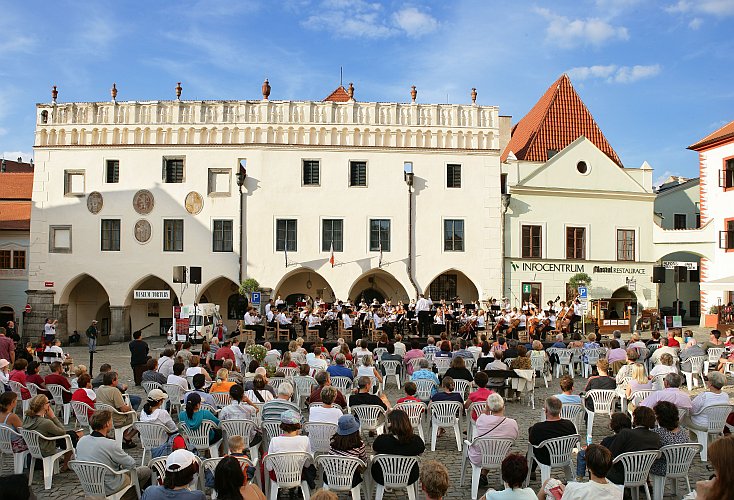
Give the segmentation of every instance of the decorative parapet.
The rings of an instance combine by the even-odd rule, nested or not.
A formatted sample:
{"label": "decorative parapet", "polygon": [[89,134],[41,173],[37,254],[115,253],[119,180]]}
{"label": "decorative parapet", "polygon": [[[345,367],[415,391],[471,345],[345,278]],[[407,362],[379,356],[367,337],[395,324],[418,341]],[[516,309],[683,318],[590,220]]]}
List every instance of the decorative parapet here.
{"label": "decorative parapet", "polygon": [[499,130],[498,107],[478,105],[354,102],[272,101],[178,101],[63,103],[38,104],[35,146],[154,145],[176,145],[267,144],[332,146],[366,146],[381,147],[494,150],[499,149]]}
{"label": "decorative parapet", "polygon": [[717,248],[718,242],[716,228],[714,224],[709,221],[703,227],[695,229],[664,229],[656,223],[653,223],[652,240],[654,248],[654,260],[659,260],[667,254],[675,252],[689,252],[709,259],[712,258]]}

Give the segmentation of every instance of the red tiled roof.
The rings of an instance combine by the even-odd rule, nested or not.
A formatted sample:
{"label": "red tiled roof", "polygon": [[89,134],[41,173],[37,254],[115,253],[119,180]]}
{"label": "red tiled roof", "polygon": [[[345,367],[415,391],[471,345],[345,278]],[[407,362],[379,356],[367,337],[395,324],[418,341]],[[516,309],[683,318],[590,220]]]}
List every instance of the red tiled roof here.
{"label": "red tiled roof", "polygon": [[345,88],[341,85],[322,101],[327,101],[336,102],[348,102],[350,99],[348,94]]}
{"label": "red tiled roof", "polygon": [[31,201],[13,202],[8,202],[0,201],[0,230],[30,230]]}
{"label": "red tiled roof", "polygon": [[688,149],[696,151],[700,151],[714,145],[734,138],[734,121],[732,121],[687,148]]}
{"label": "red tiled roof", "polygon": [[5,159],[5,172],[9,173],[20,172],[24,172],[26,173],[34,171],[34,166],[30,163],[19,162]]}
{"label": "red tiled roof", "polygon": [[568,76],[564,74],[553,83],[537,103],[513,128],[511,138],[502,155],[501,160],[505,161],[510,151],[520,160],[546,162],[549,150],[561,151],[574,141],[583,135],[593,143],[613,161],[622,167],[620,159],[596,123],[593,117],[574,89]]}
{"label": "red tiled roof", "polygon": [[26,200],[30,201],[32,197],[33,173],[6,173],[0,173],[0,201],[5,200]]}

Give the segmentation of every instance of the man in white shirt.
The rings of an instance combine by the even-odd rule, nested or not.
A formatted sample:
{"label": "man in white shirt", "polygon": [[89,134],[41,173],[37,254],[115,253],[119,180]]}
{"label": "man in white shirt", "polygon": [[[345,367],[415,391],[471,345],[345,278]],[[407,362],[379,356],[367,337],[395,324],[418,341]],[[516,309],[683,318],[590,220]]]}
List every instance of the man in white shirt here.
{"label": "man in white shirt", "polygon": [[312,369],[316,371],[322,370],[326,370],[328,367],[328,363],[324,358],[323,354],[319,345],[314,345],[313,350],[312,356],[307,356],[307,362]]}
{"label": "man in white shirt", "polygon": [[264,326],[260,324],[260,319],[253,307],[249,307],[243,318],[244,320],[245,330],[251,330],[255,331],[256,338],[259,339],[264,337]]}
{"label": "man in white shirt", "polygon": [[416,303],[415,310],[418,318],[419,326],[419,336],[429,336],[431,332],[431,325],[430,310],[432,305],[430,301],[423,296],[421,293],[417,302]]}
{"label": "man in white shirt", "polygon": [[686,416],[681,424],[690,429],[697,430],[708,430],[708,417],[703,411],[708,407],[715,405],[729,405],[729,395],[721,390],[727,381],[726,375],[716,371],[710,371],[708,377],[707,386],[709,390],[700,394],[693,399],[691,411]]}
{"label": "man in white shirt", "polygon": [[650,357],[651,362],[656,365],[658,364],[662,355],[666,353],[670,354],[674,359],[677,359],[677,350],[667,345],[667,338],[661,337],[660,342],[660,346],[654,351]]}
{"label": "man in white shirt", "polygon": [[244,356],[238,345],[232,342],[231,349],[235,357],[236,368],[239,372],[243,373],[242,365],[244,361]]}
{"label": "man in white shirt", "polygon": [[[622,500],[624,491],[610,481],[606,477],[612,465],[612,456],[610,451],[602,445],[590,444],[585,451],[586,464],[591,476],[590,482],[570,482],[564,487],[561,483],[560,487],[563,500],[584,500],[588,499],[601,500]],[[538,493],[538,500],[553,500],[553,495],[547,495],[544,486]]]}
{"label": "man in white shirt", "polygon": [[186,378],[182,376],[185,369],[185,364],[176,362],[173,366],[173,373],[167,376],[167,383],[177,385],[181,387],[182,393],[189,390],[188,382]]}
{"label": "man in white shirt", "polygon": [[166,348],[163,352],[159,358],[157,371],[167,378],[173,373],[173,368],[174,362],[173,357],[175,353],[174,348]]}
{"label": "man in white shirt", "polygon": [[51,343],[55,340],[56,332],[56,327],[59,320],[54,320],[50,318],[46,318],[46,322],[44,326],[44,337],[47,343]]}

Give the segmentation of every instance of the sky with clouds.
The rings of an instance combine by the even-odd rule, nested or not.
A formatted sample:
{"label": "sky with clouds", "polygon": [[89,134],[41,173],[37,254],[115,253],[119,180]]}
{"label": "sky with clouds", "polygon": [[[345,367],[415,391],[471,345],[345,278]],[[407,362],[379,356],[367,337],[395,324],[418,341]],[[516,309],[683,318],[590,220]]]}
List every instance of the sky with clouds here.
{"label": "sky with clouds", "polygon": [[111,84],[116,81],[119,100],[173,99],[176,82],[183,81],[183,99],[259,99],[262,80],[268,77],[272,86],[271,99],[321,100],[339,85],[340,66],[344,72],[344,83],[354,82],[358,101],[409,101],[410,85],[417,85],[419,102],[469,103],[471,87],[477,87],[479,104],[498,105],[501,113],[519,120],[559,75],[567,71],[574,85],[626,166],[637,167],[647,159],[659,179],[671,174],[697,176],[697,155],[684,148],[734,118],[734,89],[732,82],[734,0],[640,0],[470,1],[264,0],[94,1],[0,1],[0,153],[9,158],[32,155],[35,102],[49,102],[51,85],[59,86],[59,101],[108,101]]}

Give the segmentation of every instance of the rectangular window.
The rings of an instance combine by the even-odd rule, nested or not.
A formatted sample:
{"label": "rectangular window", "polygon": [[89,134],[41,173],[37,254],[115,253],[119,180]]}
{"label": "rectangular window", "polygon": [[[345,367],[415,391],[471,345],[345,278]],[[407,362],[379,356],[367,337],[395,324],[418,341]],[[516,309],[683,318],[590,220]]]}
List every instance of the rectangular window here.
{"label": "rectangular window", "polygon": [[522,302],[528,301],[537,306],[541,306],[541,293],[542,287],[541,283],[527,282],[523,282],[521,291],[522,293]]}
{"label": "rectangular window", "polygon": [[444,221],[444,251],[464,251],[464,220],[456,220],[448,219]]}
{"label": "rectangular window", "polygon": [[183,252],[184,240],[184,221],[181,219],[164,219],[163,236],[163,250],[169,252]]}
{"label": "rectangular window", "polygon": [[452,301],[457,297],[457,275],[446,273],[445,274],[439,275],[431,284],[429,288],[429,295],[431,299],[437,301],[441,300]]}
{"label": "rectangular window", "polygon": [[734,188],[734,158],[724,159],[724,167],[720,173],[719,185],[725,189]]}
{"label": "rectangular window", "polygon": [[383,252],[390,252],[390,220],[386,219],[370,219],[370,226],[369,251],[380,251],[380,247]]}
{"label": "rectangular window", "polygon": [[231,193],[231,169],[208,169],[208,192],[209,196],[229,196]]}
{"label": "rectangular window", "polygon": [[730,250],[734,250],[734,219],[730,219],[725,221],[725,230],[719,232],[720,242],[720,248],[728,251]]}
{"label": "rectangular window", "polygon": [[297,251],[297,219],[276,219],[276,251],[286,251],[293,252]]}
{"label": "rectangular window", "polygon": [[105,168],[105,179],[107,183],[119,183],[119,160],[107,160]]}
{"label": "rectangular window", "polygon": [[541,258],[542,238],[542,226],[538,225],[522,225],[522,258]]}
{"label": "rectangular window", "polygon": [[461,164],[447,164],[447,188],[461,188]]}
{"label": "rectangular window", "polygon": [[509,190],[507,180],[508,182],[508,174],[502,173],[501,176],[501,194],[509,194]]}
{"label": "rectangular window", "polygon": [[566,259],[585,260],[585,227],[566,227]]}
{"label": "rectangular window", "polygon": [[329,252],[333,242],[333,250],[336,252],[343,252],[343,219],[324,219],[322,222],[322,252]]}
{"label": "rectangular window", "polygon": [[213,252],[233,252],[233,220],[213,220]]}
{"label": "rectangular window", "polygon": [[350,161],[350,174],[349,183],[350,187],[367,187],[367,175],[366,171],[367,167],[367,163],[364,161]]}
{"label": "rectangular window", "polygon": [[72,228],[69,224],[64,226],[49,226],[49,252],[54,253],[72,253]]}
{"label": "rectangular window", "polygon": [[617,261],[635,261],[635,230],[617,229]]}
{"label": "rectangular window", "polygon": [[163,158],[163,181],[166,183],[184,183],[184,158]]}
{"label": "rectangular window", "polygon": [[687,222],[686,218],[686,214],[674,214],[674,229],[686,229]]}
{"label": "rectangular window", "polygon": [[320,183],[320,164],[319,160],[303,160],[303,171],[302,184],[305,186],[318,186]]}
{"label": "rectangular window", "polygon": [[0,269],[11,269],[11,261],[12,263],[11,254],[12,252],[9,250],[0,250]]}
{"label": "rectangular window", "polygon": [[120,219],[101,219],[101,251],[120,251]]}
{"label": "rectangular window", "polygon": [[25,269],[26,265],[26,252],[23,250],[13,250],[13,269]]}
{"label": "rectangular window", "polygon": [[67,196],[83,196],[85,193],[85,170],[65,170],[64,185],[64,194]]}
{"label": "rectangular window", "polygon": [[689,272],[689,282],[700,282],[700,270],[698,269],[690,269]]}

